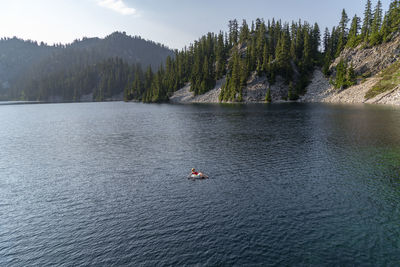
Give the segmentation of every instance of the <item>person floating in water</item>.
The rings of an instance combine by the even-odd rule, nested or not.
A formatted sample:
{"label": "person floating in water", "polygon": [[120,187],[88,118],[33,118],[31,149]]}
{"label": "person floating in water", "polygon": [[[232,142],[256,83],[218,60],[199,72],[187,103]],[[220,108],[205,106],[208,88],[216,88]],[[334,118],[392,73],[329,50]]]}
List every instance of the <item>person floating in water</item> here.
{"label": "person floating in water", "polygon": [[209,178],[209,177],[201,172],[197,172],[194,168],[192,168],[191,173],[189,176],[189,178],[195,179],[196,178],[204,179]]}

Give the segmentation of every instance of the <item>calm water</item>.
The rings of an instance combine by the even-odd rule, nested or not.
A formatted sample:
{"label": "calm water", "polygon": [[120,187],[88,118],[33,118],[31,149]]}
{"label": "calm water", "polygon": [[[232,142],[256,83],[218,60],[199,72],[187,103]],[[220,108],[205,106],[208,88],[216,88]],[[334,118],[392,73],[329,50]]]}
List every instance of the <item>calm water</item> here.
{"label": "calm water", "polygon": [[[24,266],[197,265],[294,265],[298,266],[345,265],[398,265],[400,261],[400,109],[388,107],[289,104],[271,105],[197,105],[183,106],[124,103],[90,103],[86,104],[48,104],[0,106],[0,266]],[[191,181],[186,178],[192,166],[206,172],[212,179]]]}

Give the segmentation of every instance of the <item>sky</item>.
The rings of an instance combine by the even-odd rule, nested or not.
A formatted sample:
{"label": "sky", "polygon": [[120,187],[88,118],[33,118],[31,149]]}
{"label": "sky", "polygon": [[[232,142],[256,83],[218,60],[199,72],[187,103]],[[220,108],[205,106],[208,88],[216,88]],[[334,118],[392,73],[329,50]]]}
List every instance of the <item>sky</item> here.
{"label": "sky", "polygon": [[[16,36],[23,39],[29,39],[50,44],[57,43],[69,43],[76,39],[84,37],[104,37],[115,31],[124,31],[130,35],[139,35],[144,38],[164,44],[173,49],[180,49],[207,33],[227,30],[228,21],[235,18],[241,22],[243,18],[249,22],[258,18],[270,19],[274,17],[286,21],[299,20],[318,23],[322,32],[325,27],[331,27],[338,24],[341,14],[341,9],[345,9],[350,18],[355,14],[362,16],[366,0],[224,0],[0,0],[0,37],[11,37]],[[381,0],[385,11],[388,7],[391,0]],[[372,0],[373,7],[378,0]]]}

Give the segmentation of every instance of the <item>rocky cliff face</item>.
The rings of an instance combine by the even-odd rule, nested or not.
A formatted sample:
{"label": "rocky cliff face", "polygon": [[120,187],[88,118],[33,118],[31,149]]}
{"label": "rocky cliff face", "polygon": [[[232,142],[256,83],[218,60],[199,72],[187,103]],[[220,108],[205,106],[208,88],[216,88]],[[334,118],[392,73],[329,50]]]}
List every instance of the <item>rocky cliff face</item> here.
{"label": "rocky cliff face", "polygon": [[[356,85],[343,90],[333,88],[327,79],[319,69],[315,70],[310,84],[307,88],[307,93],[299,99],[300,102],[316,102],[339,103],[359,103],[382,104],[400,105],[400,84],[389,90],[369,99],[365,97],[366,93],[378,83],[382,78],[380,73],[400,59],[400,32],[389,42],[370,48],[363,48],[361,45],[356,48],[347,48],[341,54],[331,65],[331,69],[334,74],[334,69],[341,59],[345,60],[349,65],[352,64],[355,71],[359,78]],[[258,77],[255,72],[251,74],[246,86],[243,90],[243,101],[246,103],[256,103],[265,102],[266,92],[270,87],[272,102],[284,102],[288,93],[288,87],[279,76],[274,85],[270,85],[265,77]],[[218,97],[224,81],[220,81],[214,89],[202,96],[198,96],[194,97],[187,87],[177,91],[171,99],[172,103],[186,103],[201,102],[205,103],[214,102],[219,102]],[[186,96],[191,95],[187,98],[183,97],[182,92]]]}
{"label": "rocky cliff face", "polygon": [[190,90],[190,85],[189,83],[179,90],[174,93],[172,97],[169,98],[170,103],[179,104],[202,103],[219,103],[219,93],[220,95],[222,85],[225,83],[225,78],[217,81],[215,86],[213,89],[202,95],[195,96],[193,92],[191,91]]}
{"label": "rocky cliff face", "polygon": [[365,95],[381,78],[377,76],[370,77],[364,82],[343,90],[336,89],[331,86],[320,70],[316,70],[312,81],[307,89],[307,93],[298,101],[303,102],[312,102],[335,103],[343,103],[354,104],[358,103],[375,104],[379,104],[400,105],[400,84],[393,89],[378,95],[370,99],[365,99]]}
{"label": "rocky cliff face", "polygon": [[331,68],[332,69],[337,66],[341,58],[350,64],[348,65],[352,64],[357,75],[372,76],[376,74],[382,70],[386,68],[398,60],[400,56],[400,34],[398,34],[393,37],[392,41],[385,43],[381,45],[370,48],[363,48],[362,44],[355,48],[346,48],[336,60],[332,63]]}
{"label": "rocky cliff face", "polygon": [[341,103],[358,103],[381,104],[400,105],[400,84],[395,86],[391,89],[381,93],[369,99],[365,97],[367,92],[377,85],[383,78],[381,74],[389,67],[399,60],[400,56],[400,34],[397,34],[391,41],[371,48],[363,48],[361,45],[356,48],[346,49],[340,55],[331,65],[331,69],[334,74],[334,69],[341,59],[347,61],[349,65],[352,64],[356,73],[360,77],[369,77],[365,79],[359,78],[356,85],[343,90],[336,89],[331,86],[327,78],[326,79],[320,70],[316,70],[311,83],[307,89],[307,93],[299,100],[303,102],[318,102]]}
{"label": "rocky cliff face", "polygon": [[[269,87],[270,89],[272,102],[283,102],[288,94],[288,86],[284,83],[283,79],[278,76],[276,82],[272,85],[269,84],[265,76],[258,77],[255,72],[251,74],[246,86],[243,89],[243,103],[264,103],[266,95]],[[219,96],[222,87],[226,81],[225,79],[220,79],[222,80],[217,81],[216,85],[213,89],[206,93],[202,95],[194,96],[193,92],[190,89],[190,84],[188,84],[184,87],[174,93],[172,97],[170,97],[170,103],[178,104],[201,103],[219,103]]]}
{"label": "rocky cliff face", "polygon": [[265,76],[258,77],[256,73],[257,72],[253,72],[247,82],[247,85],[243,89],[243,101],[246,103],[256,103],[265,102],[265,99],[268,89],[270,89],[271,97],[272,102],[281,102],[287,97],[288,93],[288,86],[285,84],[283,79],[279,76],[277,77],[276,81],[272,86],[270,84]]}

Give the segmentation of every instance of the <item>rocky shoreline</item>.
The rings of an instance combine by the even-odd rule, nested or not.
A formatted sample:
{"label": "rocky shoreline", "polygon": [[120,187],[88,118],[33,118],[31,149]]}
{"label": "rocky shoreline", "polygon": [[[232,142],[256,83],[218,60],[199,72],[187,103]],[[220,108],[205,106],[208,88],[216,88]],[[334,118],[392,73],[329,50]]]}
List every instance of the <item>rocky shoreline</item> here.
{"label": "rocky shoreline", "polygon": [[172,97],[169,98],[170,103],[177,104],[203,103],[219,103],[219,95],[221,91],[221,88],[225,82],[225,78],[217,81],[215,87],[211,90],[204,94],[195,96],[193,92],[191,91],[190,90],[190,85],[189,83],[185,85],[185,86],[174,93]]}
{"label": "rocky shoreline", "polygon": [[[378,95],[376,97],[366,100],[365,97],[366,92],[372,88],[380,78],[376,76],[367,79],[363,82],[343,90],[336,89],[332,87],[327,78],[326,79],[320,69],[314,71],[312,80],[310,84],[307,88],[307,93],[298,100],[298,102],[309,103],[345,103],[362,104],[360,103],[374,104],[400,105],[400,84],[392,90]],[[264,77],[254,77],[250,78],[244,92],[244,103],[264,103],[267,89],[270,87],[273,103],[289,102],[281,99],[287,89],[285,85],[279,79],[275,85],[270,86]],[[206,103],[220,103],[218,96],[220,94],[222,85],[225,83],[225,78],[217,81],[215,88],[204,94],[196,96],[190,90],[190,84],[177,91],[170,99],[170,103],[177,104]]]}
{"label": "rocky shoreline", "polygon": [[[356,103],[400,105],[400,83],[392,89],[369,99],[365,98],[366,93],[376,85],[383,78],[380,74],[400,59],[400,34],[393,36],[392,41],[370,48],[366,48],[361,45],[355,48],[346,48],[336,60],[330,66],[331,75],[334,79],[336,72],[336,67],[340,60],[344,60],[349,66],[353,66],[355,72],[358,77],[357,84],[346,89],[337,89],[332,86],[320,69],[315,69],[310,83],[306,89],[306,94],[300,97],[299,102],[314,103],[318,102],[327,103]],[[243,103],[265,103],[265,97],[269,88],[271,95],[272,103],[286,102],[289,89],[280,76],[277,76],[276,81],[272,86],[265,76],[258,77],[256,72],[251,73],[246,85],[243,89]],[[190,84],[177,91],[170,99],[170,103],[178,103],[182,104],[195,103],[219,103],[219,96],[221,89],[225,82],[225,78],[218,81],[213,89],[203,95],[194,96],[190,89]]]}
{"label": "rocky shoreline", "polygon": [[400,105],[400,85],[396,86],[393,90],[380,94],[370,99],[365,99],[365,94],[382,78],[375,76],[367,79],[363,82],[360,82],[356,85],[343,90],[336,89],[331,86],[320,70],[316,70],[311,83],[307,89],[307,93],[299,100],[300,102],[315,103],[317,102],[322,103],[347,103],[360,104],[364,103],[369,104],[377,104]]}

